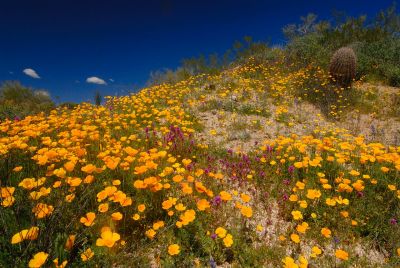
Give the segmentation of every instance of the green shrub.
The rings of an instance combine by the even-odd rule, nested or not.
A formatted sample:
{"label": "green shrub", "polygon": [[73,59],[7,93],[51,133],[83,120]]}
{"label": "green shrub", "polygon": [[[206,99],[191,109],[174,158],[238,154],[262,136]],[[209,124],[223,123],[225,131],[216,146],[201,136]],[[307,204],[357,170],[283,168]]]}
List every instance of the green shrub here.
{"label": "green shrub", "polygon": [[357,57],[357,71],[356,78],[365,77],[369,80],[380,81],[393,86],[400,85],[398,80],[400,57],[400,39],[398,34],[400,30],[400,17],[396,10],[395,4],[385,11],[381,11],[375,18],[368,20],[366,16],[352,17],[347,17],[343,16],[339,18],[333,23],[326,21],[318,21],[316,15],[312,14],[301,18],[301,24],[291,24],[285,27],[283,31],[288,40],[285,50],[289,64],[298,68],[304,67],[310,64],[315,64],[323,69],[327,69],[329,62],[329,57],[338,49],[345,46],[353,49]]}
{"label": "green shrub", "polygon": [[47,113],[55,107],[55,106],[49,95],[47,91],[43,90],[34,90],[30,88],[23,86],[19,82],[15,81],[7,81],[2,84],[0,88],[0,120],[3,120],[7,118],[11,119],[18,118],[22,118],[28,115],[35,114],[42,112]]}
{"label": "green shrub", "polygon": [[388,71],[388,79],[389,85],[397,87],[400,86],[400,67],[394,66],[392,66]]}
{"label": "green shrub", "polygon": [[358,45],[356,51],[358,58],[358,70],[359,76],[367,76],[367,79],[374,80],[378,79],[382,80],[390,85],[395,86],[399,86],[399,78],[400,68],[399,64],[400,60],[400,39],[389,37],[376,42],[368,43],[365,42]]}
{"label": "green shrub", "polygon": [[329,56],[331,53],[331,49],[326,46],[321,45],[323,40],[321,35],[314,33],[302,37],[293,39],[287,46],[285,51],[287,55],[289,62],[301,67],[307,66],[311,63],[315,63],[324,68],[328,66],[329,62]]}

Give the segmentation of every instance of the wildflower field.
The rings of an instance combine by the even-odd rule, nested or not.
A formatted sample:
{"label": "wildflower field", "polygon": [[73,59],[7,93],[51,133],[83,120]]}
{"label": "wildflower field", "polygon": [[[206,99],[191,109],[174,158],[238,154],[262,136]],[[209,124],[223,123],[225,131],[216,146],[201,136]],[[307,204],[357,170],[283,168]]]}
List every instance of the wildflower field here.
{"label": "wildflower field", "polygon": [[[323,70],[310,66],[291,72],[278,63],[271,65],[257,64],[251,61],[217,75],[199,75],[175,84],[164,84],[143,89],[138,93],[122,97],[108,97],[104,107],[84,103],[72,109],[57,108],[47,116],[40,114],[13,121],[7,120],[0,123],[0,267],[6,267],[306,267],[395,267],[400,265],[400,147],[394,143],[398,119],[393,113],[393,107],[378,106],[377,91],[356,86],[353,90],[329,85],[329,77]],[[385,133],[363,126],[353,127],[372,114],[373,121],[392,122]]]}

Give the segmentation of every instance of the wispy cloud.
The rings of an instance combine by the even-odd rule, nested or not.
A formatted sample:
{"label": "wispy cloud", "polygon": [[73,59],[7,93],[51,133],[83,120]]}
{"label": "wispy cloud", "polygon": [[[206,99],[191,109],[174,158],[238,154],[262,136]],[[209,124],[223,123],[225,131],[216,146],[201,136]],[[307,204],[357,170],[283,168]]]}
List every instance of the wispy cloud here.
{"label": "wispy cloud", "polygon": [[40,79],[40,77],[35,70],[34,70],[30,68],[27,68],[23,70],[23,73],[31,77],[36,79]]}
{"label": "wispy cloud", "polygon": [[94,76],[92,77],[88,77],[86,80],[87,83],[91,83],[101,85],[107,85],[107,83],[102,79]]}
{"label": "wispy cloud", "polygon": [[41,96],[45,97],[50,98],[50,93],[48,91],[44,90],[37,90],[33,93],[37,96]]}
{"label": "wispy cloud", "polygon": [[115,80],[111,78],[109,80],[110,82],[114,82]]}

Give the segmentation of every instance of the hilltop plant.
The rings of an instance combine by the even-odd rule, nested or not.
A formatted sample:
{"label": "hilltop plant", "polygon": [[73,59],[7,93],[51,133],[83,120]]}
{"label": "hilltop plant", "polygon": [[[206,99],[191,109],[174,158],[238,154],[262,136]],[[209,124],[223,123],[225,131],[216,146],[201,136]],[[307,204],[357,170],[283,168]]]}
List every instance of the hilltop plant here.
{"label": "hilltop plant", "polygon": [[17,81],[7,81],[0,85],[0,120],[10,119],[14,119],[18,120],[32,114],[42,113],[48,114],[55,106],[48,92],[44,90],[34,90],[31,88],[26,87],[22,85]]}
{"label": "hilltop plant", "polygon": [[329,70],[333,80],[343,87],[350,87],[353,80],[354,80],[356,73],[356,56],[352,48],[346,47],[342,47],[335,52],[331,58]]}

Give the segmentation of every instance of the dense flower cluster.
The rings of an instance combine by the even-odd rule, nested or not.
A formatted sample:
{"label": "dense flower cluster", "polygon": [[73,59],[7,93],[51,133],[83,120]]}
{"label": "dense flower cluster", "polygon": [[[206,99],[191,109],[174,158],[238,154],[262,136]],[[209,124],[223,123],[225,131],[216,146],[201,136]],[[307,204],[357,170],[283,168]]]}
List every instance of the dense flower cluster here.
{"label": "dense flower cluster", "polygon": [[[255,218],[261,216],[255,207],[264,193],[276,194],[281,215],[290,224],[285,233],[274,234],[280,247],[290,249],[291,256],[279,255],[279,264],[288,267],[307,267],[308,263],[325,256],[335,257],[339,261],[347,261],[354,258],[346,244],[341,241],[359,238],[374,224],[367,202],[385,203],[387,210],[380,213],[390,223],[384,228],[395,229],[399,215],[400,184],[399,180],[400,162],[400,147],[387,147],[378,143],[367,144],[362,137],[354,137],[341,130],[321,131],[308,136],[291,135],[265,141],[255,150],[247,154],[228,151],[222,156],[211,153],[209,144],[201,144],[196,136],[201,130],[198,120],[191,114],[192,109],[209,101],[199,87],[205,80],[220,84],[226,77],[217,75],[192,77],[175,85],[166,84],[145,89],[136,94],[123,97],[108,97],[106,105],[97,107],[84,103],[72,110],[57,108],[48,117],[40,114],[17,121],[6,120],[0,123],[1,199],[1,233],[7,243],[1,242],[6,262],[15,261],[17,266],[39,267],[52,261],[56,267],[64,267],[68,264],[81,262],[104,265],[111,257],[113,264],[136,251],[135,260],[147,257],[168,264],[177,260],[184,261],[184,255],[203,259],[217,252],[225,256],[234,255],[238,261],[248,240],[265,243],[261,236],[269,226],[259,224]],[[227,83],[216,91],[216,96],[222,100],[236,94],[268,92],[276,100],[282,99],[305,79],[306,71],[287,73],[273,66],[266,67],[249,64],[226,73],[234,85]],[[276,106],[275,117],[281,121],[288,115],[287,103],[283,101]],[[392,241],[393,259],[399,252],[398,241]],[[329,244],[335,238],[335,251]],[[254,113],[263,113],[261,108]]]}

